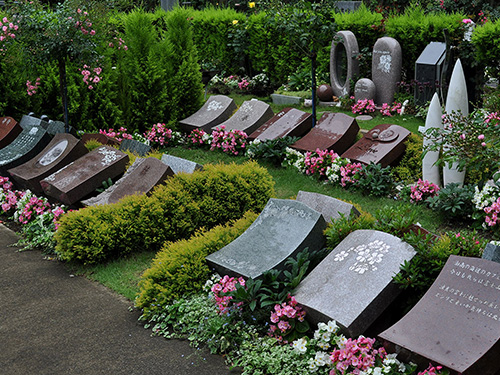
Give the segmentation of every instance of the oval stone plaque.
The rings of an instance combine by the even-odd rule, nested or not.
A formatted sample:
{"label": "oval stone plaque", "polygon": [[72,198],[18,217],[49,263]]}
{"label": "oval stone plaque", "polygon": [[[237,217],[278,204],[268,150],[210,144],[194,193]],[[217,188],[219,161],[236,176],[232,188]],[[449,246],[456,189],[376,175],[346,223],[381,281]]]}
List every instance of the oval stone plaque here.
{"label": "oval stone plaque", "polygon": [[63,154],[66,149],[68,145],[68,141],[66,140],[62,140],[62,141],[58,143],[53,147],[44,155],[39,159],[38,163],[43,166],[47,166],[55,161]]}

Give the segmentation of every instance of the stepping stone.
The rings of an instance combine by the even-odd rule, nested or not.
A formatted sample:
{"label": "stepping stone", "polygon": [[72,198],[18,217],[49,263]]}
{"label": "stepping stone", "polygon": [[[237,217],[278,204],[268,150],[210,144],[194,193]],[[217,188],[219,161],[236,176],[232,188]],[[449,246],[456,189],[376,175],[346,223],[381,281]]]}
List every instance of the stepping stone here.
{"label": "stepping stone", "polygon": [[406,148],[405,143],[411,132],[401,126],[386,124],[382,124],[376,126],[368,132],[357,142],[344,153],[340,156],[352,160],[350,161],[360,162],[364,164],[368,164],[372,163],[381,164],[383,168],[397,161],[400,156],[402,156]]}
{"label": "stepping stone", "polygon": [[51,140],[50,136],[42,126],[34,125],[31,127],[24,128],[22,131],[11,143],[0,150],[0,175],[8,176],[8,170],[24,163],[36,156]]}
{"label": "stepping stone", "polygon": [[310,320],[315,323],[335,320],[347,335],[356,337],[364,333],[401,291],[392,281],[393,276],[399,272],[400,266],[404,261],[410,261],[416,253],[412,247],[398,238],[387,233],[373,230],[357,230],[348,235],[299,285],[295,293],[295,298],[305,309]]}
{"label": "stepping stone", "polygon": [[128,151],[142,157],[146,156],[151,150],[151,146],[145,144],[136,140],[130,139],[123,139],[121,142],[119,149],[122,151]]}
{"label": "stepping stone", "polygon": [[302,203],[292,200],[270,199],[260,215],[244,233],[231,243],[220,250],[206,257],[209,266],[214,268],[221,275],[242,276],[246,278],[258,278],[266,271],[273,269],[283,269],[285,261],[291,256],[295,256],[307,247],[311,253],[321,249],[324,243],[324,238],[323,234],[326,224],[321,214]]}
{"label": "stepping stone", "polygon": [[115,203],[126,196],[136,194],[147,194],[156,186],[164,182],[169,177],[175,175],[171,168],[163,163],[159,160],[153,157],[148,158],[137,158],[133,164],[128,169],[124,176],[98,196],[82,201],[82,204],[88,206],[103,205]]}
{"label": "stepping stone", "polygon": [[40,181],[60,169],[79,158],[88,153],[88,151],[82,142],[70,134],[64,133],[60,133],[55,135],[48,145],[37,155],[23,164],[9,170],[8,172],[17,184],[24,189],[28,189],[38,194],[43,192]]}
{"label": "stepping stone", "polygon": [[90,140],[95,140],[102,144],[103,145],[116,146],[120,144],[120,143],[121,142],[114,138],[105,135],[100,133],[86,133],[82,135],[81,139],[84,144],[85,144]]}
{"label": "stepping stone", "polygon": [[73,205],[102,186],[102,182],[110,179],[114,179],[124,173],[129,159],[128,155],[110,146],[101,146],[45,178],[40,183],[46,195],[54,198],[67,205]]}
{"label": "stepping stone", "polygon": [[334,113],[326,112],[321,117],[316,126],[309,131],[305,136],[293,144],[291,147],[303,151],[315,151],[316,149],[325,150],[332,150],[339,154],[345,152],[355,141],[359,130],[359,126],[354,118],[342,113]]}
{"label": "stepping stone", "polygon": [[484,259],[451,255],[436,280],[418,303],[398,322],[379,335],[389,346],[397,345],[402,353],[409,359],[416,361],[423,357],[424,366],[430,362],[439,364],[464,375],[476,375],[497,374],[500,369],[500,364],[498,360],[500,332],[500,264]]}
{"label": "stepping stone", "polygon": [[166,154],[163,154],[161,161],[172,169],[175,174],[182,173],[192,173],[199,170],[203,170],[203,166],[199,164],[186,159]]}
{"label": "stepping stone", "polygon": [[183,131],[189,133],[193,130],[198,129],[202,130],[206,132],[210,132],[212,128],[222,123],[231,117],[231,115],[235,112],[237,108],[234,100],[229,97],[222,95],[216,95],[210,97],[202,107],[197,112],[185,119],[178,122]]}
{"label": "stepping stone", "polygon": [[284,109],[274,116],[255,131],[248,136],[249,140],[253,140],[257,139],[261,141],[270,140],[290,136],[300,137],[307,133],[312,127],[312,114],[293,108],[289,107]]}
{"label": "stepping stone", "polygon": [[336,219],[340,218],[343,215],[348,218],[352,215],[356,216],[360,215],[359,211],[351,204],[329,196],[317,193],[301,191],[299,191],[297,195],[296,200],[305,204],[309,207],[321,213],[326,222],[332,222]]}
{"label": "stepping stone", "polygon": [[3,148],[13,142],[16,137],[23,131],[22,127],[11,117],[0,117],[0,149]]}
{"label": "stepping stone", "polygon": [[236,113],[227,120],[220,124],[212,128],[212,131],[225,125],[225,131],[234,130],[239,130],[245,132],[247,135],[252,133],[265,123],[267,121],[272,118],[274,114],[270,106],[266,103],[255,99],[244,101],[243,103]]}

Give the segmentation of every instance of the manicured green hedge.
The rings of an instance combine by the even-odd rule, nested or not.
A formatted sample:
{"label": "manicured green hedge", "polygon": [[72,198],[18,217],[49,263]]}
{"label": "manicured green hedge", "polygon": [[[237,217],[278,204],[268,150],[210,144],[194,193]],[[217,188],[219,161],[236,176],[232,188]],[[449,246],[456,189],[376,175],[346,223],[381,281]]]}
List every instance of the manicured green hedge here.
{"label": "manicured green hedge", "polygon": [[241,165],[232,164],[222,165],[206,165],[204,171],[196,172],[192,174],[180,174],[168,180],[167,184],[157,187],[150,196],[136,195],[124,198],[118,203],[104,206],[90,207],[69,213],[62,218],[60,226],[55,235],[57,244],[56,251],[63,260],[81,262],[87,264],[102,262],[111,258],[142,250],[156,251],[166,242],[190,237],[196,230],[202,227],[207,229],[240,218],[248,209],[259,213],[273,193],[273,181],[267,170],[252,161]]}
{"label": "manicured green hedge", "polygon": [[472,41],[476,47],[476,58],[488,67],[490,72],[495,78],[500,79],[500,66],[498,63],[500,60],[500,20],[493,22],[488,22],[483,25],[476,28],[472,36]]}
{"label": "manicured green hedge", "polygon": [[176,242],[166,242],[155,258],[151,267],[145,271],[139,284],[141,290],[135,301],[136,307],[142,308],[147,313],[158,309],[162,306],[190,293],[200,291],[206,281],[210,276],[210,270],[205,260],[206,256],[219,250],[233,241],[239,236],[251,225],[258,215],[249,211],[240,219],[235,222],[217,226],[208,231],[202,230],[196,232],[191,238],[180,240]]}

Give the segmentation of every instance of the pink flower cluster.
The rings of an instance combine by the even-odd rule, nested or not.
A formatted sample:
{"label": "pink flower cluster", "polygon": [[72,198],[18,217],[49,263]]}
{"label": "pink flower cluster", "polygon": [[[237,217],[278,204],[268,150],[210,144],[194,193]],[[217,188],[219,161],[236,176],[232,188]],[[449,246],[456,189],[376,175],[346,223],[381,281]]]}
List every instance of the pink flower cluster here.
{"label": "pink flower cluster", "polygon": [[419,179],[416,185],[411,186],[410,200],[412,203],[423,202],[428,198],[433,197],[437,195],[440,189],[437,185],[426,180]]}
{"label": "pink flower cluster", "polygon": [[387,103],[383,103],[382,107],[381,107],[380,111],[383,116],[387,116],[392,117],[394,113],[395,114],[400,114],[402,110],[402,104],[400,103],[394,103],[392,106]]}
{"label": "pink flower cluster", "polygon": [[423,371],[419,372],[418,375],[437,375],[441,374],[442,366],[432,366],[432,364],[429,364],[428,368]]}
{"label": "pink flower cluster", "polygon": [[23,193],[18,191],[10,190],[6,191],[6,192],[1,205],[2,212],[8,215],[11,215],[14,210],[16,209],[18,200],[23,197]]}
{"label": "pink flower cluster", "polygon": [[0,31],[1,29],[0,38],[0,42],[1,42],[5,40],[14,39],[15,35],[12,31],[17,31],[19,26],[10,21],[9,21],[7,17],[3,17],[3,18],[0,22]]}
{"label": "pink flower cluster", "polygon": [[485,221],[487,225],[491,227],[496,225],[498,221],[498,215],[500,212],[500,196],[499,198],[489,206],[484,208],[484,212],[486,213]]}
{"label": "pink flower cluster", "polygon": [[[96,33],[95,30],[91,29],[92,25],[92,22],[87,18],[83,21],[78,20],[75,24],[75,27],[80,29],[83,34],[86,35],[88,34],[93,36]],[[89,16],[88,15],[88,12],[77,9],[77,14],[81,14],[85,17]]]}
{"label": "pink flower cluster", "polygon": [[367,114],[375,112],[376,108],[373,100],[364,99],[362,100],[358,100],[351,108],[353,113],[356,114]]}
{"label": "pink flower cluster", "polygon": [[148,141],[164,146],[168,145],[169,141],[171,140],[173,131],[166,127],[165,123],[157,123],[148,131],[144,135]]}
{"label": "pink flower cluster", "polygon": [[11,190],[13,186],[12,182],[10,182],[8,177],[6,177],[0,176],[0,188],[6,191],[7,191]]}
{"label": "pink flower cluster", "polygon": [[83,76],[83,81],[88,87],[91,91],[93,88],[92,83],[96,84],[96,83],[100,82],[101,78],[98,76],[102,73],[102,68],[98,67],[91,69],[91,67],[87,65],[84,65],[83,69],[81,69],[81,73]]}
{"label": "pink flower cluster", "polygon": [[372,347],[375,342],[375,338],[368,338],[361,336],[356,339],[347,339],[344,344],[332,352],[330,358],[334,367],[330,372],[329,375],[346,374],[359,374],[363,371],[367,370],[375,365],[377,359],[382,360],[386,357],[386,351],[382,348],[377,350]]}
{"label": "pink flower cluster", "polygon": [[239,309],[242,304],[242,302],[235,304],[231,302],[232,296],[223,295],[222,293],[226,293],[231,291],[236,290],[236,285],[239,284],[245,287],[245,280],[241,277],[237,279],[226,275],[216,283],[212,286],[211,291],[213,292],[216,303],[219,310],[219,314],[222,315],[226,314],[235,309]]}
{"label": "pink flower cluster", "polygon": [[492,124],[496,126],[500,123],[500,114],[497,112],[490,112],[486,117],[484,121],[487,125]]}
{"label": "pink flower cluster", "polygon": [[41,83],[40,81],[40,77],[37,77],[33,85],[31,81],[27,80],[26,84],[27,88],[27,94],[30,96],[36,94],[37,90]]}
{"label": "pink flower cluster", "polygon": [[119,37],[114,37],[115,43],[111,42],[107,45],[111,48],[114,48],[116,45],[118,50],[122,49],[126,51],[128,48],[123,39]]}
{"label": "pink flower cluster", "polygon": [[219,128],[218,126],[212,133],[212,137],[210,150],[219,149],[226,153],[234,155],[238,155],[241,150],[245,149],[246,145],[247,134],[240,130],[232,130],[226,131],[224,124]]}
{"label": "pink flower cluster", "polygon": [[106,130],[101,129],[100,128],[99,133],[116,139],[119,141],[121,141],[125,139],[131,139],[134,137],[130,134],[126,133],[127,129],[123,127],[120,127],[119,129],[115,131],[115,130],[111,128],[106,131]]}
{"label": "pink flower cluster", "polygon": [[45,212],[49,210],[51,206],[47,201],[42,199],[35,196],[32,196],[22,209],[21,213],[19,216],[19,222],[26,225],[30,221],[36,216],[41,215]]}
{"label": "pink flower cluster", "polygon": [[244,77],[238,84],[239,89],[242,90],[248,90],[250,85],[250,81],[249,83]]}
{"label": "pink flower cluster", "polygon": [[325,176],[327,168],[332,165],[333,161],[340,156],[332,150],[320,150],[319,148],[314,152],[306,152],[304,161],[305,167],[305,173],[308,175],[314,175]]}
{"label": "pink flower cluster", "polygon": [[269,335],[275,337],[278,341],[287,343],[283,340],[283,336],[290,332],[292,328],[290,321],[296,319],[300,322],[304,321],[306,313],[298,304],[294,296],[287,295],[287,302],[283,302],[282,304],[276,304],[270,318],[270,319],[273,324],[271,324],[268,332]]}
{"label": "pink flower cluster", "polygon": [[191,131],[191,132],[188,136],[188,140],[190,140],[192,144],[199,145],[210,145],[209,136],[204,130],[200,129],[195,129]]}
{"label": "pink flower cluster", "polygon": [[343,187],[353,186],[357,184],[359,179],[360,173],[364,166],[360,163],[348,163],[348,164],[340,168],[341,178],[340,184]]}

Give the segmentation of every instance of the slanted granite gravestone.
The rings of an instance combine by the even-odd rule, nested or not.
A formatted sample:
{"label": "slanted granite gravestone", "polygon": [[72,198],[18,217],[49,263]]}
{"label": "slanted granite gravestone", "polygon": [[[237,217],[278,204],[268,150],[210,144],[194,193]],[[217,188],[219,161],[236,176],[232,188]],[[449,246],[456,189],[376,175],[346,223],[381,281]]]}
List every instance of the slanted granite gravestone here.
{"label": "slanted granite gravestone", "polygon": [[274,113],[270,106],[266,103],[255,99],[244,102],[234,115],[227,120],[211,129],[220,128],[224,126],[226,131],[233,130],[239,130],[244,132],[248,135],[255,131],[267,121],[273,117]]}
{"label": "slanted granite gravestone", "polygon": [[147,158],[137,158],[124,175],[114,184],[97,196],[83,201],[82,204],[89,206],[110,204],[118,202],[122,198],[129,195],[138,194],[145,194],[149,192],[156,186],[164,182],[169,177],[175,175],[171,168],[163,163],[159,160],[153,157]]}
{"label": "slanted granite gravestone", "polygon": [[379,164],[383,167],[390,165],[396,161],[405,152],[405,142],[411,132],[401,126],[388,124],[382,124],[376,126],[367,133],[341,156],[348,159],[366,164],[374,163]]}
{"label": "slanted granite gravestone", "polygon": [[423,357],[424,366],[431,361],[465,375],[485,375],[496,374],[500,369],[500,362],[498,356],[500,345],[500,264],[484,259],[451,255],[436,280],[422,298],[402,319],[379,335],[382,339],[387,340],[387,348],[396,345],[401,355],[407,355],[403,360],[409,359],[418,362]]}
{"label": "slanted granite gravestone", "polygon": [[102,144],[103,145],[115,146],[120,144],[120,141],[112,137],[110,137],[100,133],[86,133],[82,135],[81,139],[84,144],[88,142],[90,140],[95,140]]}
{"label": "slanted granite gravestone", "polygon": [[151,150],[151,146],[145,144],[136,140],[130,139],[123,139],[120,144],[119,150],[124,151],[128,151],[138,155],[139,156],[143,157],[147,155]]}
{"label": "slanted granite gravestone", "polygon": [[494,244],[490,242],[486,246],[484,250],[482,255],[482,259],[484,259],[500,263],[500,246]]}
{"label": "slanted granite gravestone", "polygon": [[401,76],[402,62],[402,52],[400,44],[396,39],[389,37],[382,37],[377,40],[373,48],[372,61],[372,80],[376,88],[376,96],[375,103],[380,106],[384,103],[392,104],[394,100],[394,95],[397,89],[397,84],[400,80]]}
{"label": "slanted granite gravestone", "polygon": [[344,152],[354,143],[359,130],[359,126],[354,118],[342,113],[337,113],[325,112],[321,117],[316,126],[309,131],[306,135],[292,145],[293,148],[304,151],[314,151],[319,148],[321,150],[332,150],[339,154]]}
{"label": "slanted granite gravestone", "polygon": [[31,127],[25,128],[11,143],[0,150],[0,175],[8,176],[7,170],[22,164],[34,157],[49,143],[51,138],[42,126],[34,125]]}
{"label": "slanted granite gravestone", "polygon": [[348,218],[352,215],[356,217],[360,215],[359,211],[351,204],[329,196],[317,193],[311,192],[299,191],[297,195],[296,200],[305,204],[311,208],[321,213],[326,222],[332,222],[336,219],[340,218],[343,215]]}
{"label": "slanted granite gravestone", "polygon": [[20,126],[25,130],[25,129],[29,129],[34,126],[39,126],[43,128],[45,131],[48,127],[48,122],[32,115],[23,115],[23,116],[20,122]]}
{"label": "slanted granite gravestone", "polygon": [[411,260],[415,254],[414,249],[400,239],[387,233],[373,230],[357,230],[348,235],[299,285],[295,293],[295,298],[306,310],[310,319],[315,323],[335,320],[350,336],[355,337],[364,333],[401,291],[392,281],[393,276],[399,272],[400,266],[403,262]]}
{"label": "slanted granite gravestone", "polygon": [[237,108],[234,100],[229,97],[222,95],[215,95],[210,97],[198,111],[185,119],[178,122],[183,131],[188,133],[196,129],[204,130],[205,132],[209,132],[214,127],[229,119]]}
{"label": "slanted granite gravestone", "polygon": [[312,127],[312,114],[293,108],[288,107],[278,113],[255,131],[248,136],[249,140],[259,139],[261,141],[270,140],[290,136],[295,136],[300,137],[307,133]]}
{"label": "slanted granite gravestone", "polygon": [[350,95],[351,89],[351,82],[359,73],[359,62],[356,57],[359,53],[359,49],[356,37],[351,31],[344,30],[337,32],[332,41],[330,56],[330,76],[331,86],[335,95],[339,97],[344,97]]}
{"label": "slanted granite gravestone", "polygon": [[293,256],[307,248],[312,252],[320,250],[324,243],[324,238],[323,234],[326,224],[321,214],[302,203],[292,200],[270,199],[260,215],[244,233],[231,243],[220,250],[206,257],[207,263],[221,275],[230,275],[257,278],[270,269],[282,269],[287,258]]}
{"label": "slanted granite gravestone", "polygon": [[283,105],[285,106],[288,105],[299,105],[303,100],[301,97],[282,94],[278,94],[274,93],[270,95],[274,105]]}
{"label": "slanted granite gravestone", "polygon": [[110,146],[101,146],[45,178],[40,182],[46,195],[50,196],[67,205],[72,205],[96,190],[105,181],[116,178],[124,172],[129,159],[128,155]]}
{"label": "slanted granite gravestone", "polygon": [[23,130],[21,126],[11,117],[0,117],[0,149],[6,146],[12,142]]}
{"label": "slanted granite gravestone", "polygon": [[366,78],[362,78],[357,81],[355,85],[354,91],[355,101],[356,102],[360,100],[375,100],[376,94],[376,89],[375,85],[372,80]]}
{"label": "slanted granite gravestone", "polygon": [[192,173],[199,170],[203,170],[203,166],[199,164],[189,160],[167,154],[163,154],[161,161],[172,169],[175,174],[182,173]]}
{"label": "slanted granite gravestone", "polygon": [[60,133],[55,135],[48,145],[37,155],[23,164],[8,170],[8,172],[13,178],[18,185],[25,189],[29,189],[37,194],[43,192],[40,181],[56,171],[88,153],[88,151],[82,142],[70,134],[64,133]]}
{"label": "slanted granite gravestone", "polygon": [[[59,121],[49,120],[48,123],[47,131],[50,135],[54,136],[55,134],[62,133],[66,133],[66,128],[64,122]],[[71,126],[69,126],[69,134],[76,136],[76,132],[74,128]]]}

